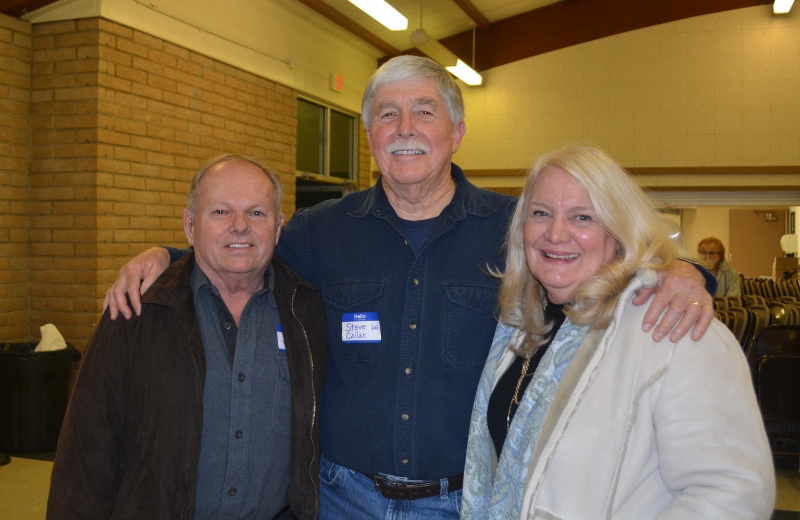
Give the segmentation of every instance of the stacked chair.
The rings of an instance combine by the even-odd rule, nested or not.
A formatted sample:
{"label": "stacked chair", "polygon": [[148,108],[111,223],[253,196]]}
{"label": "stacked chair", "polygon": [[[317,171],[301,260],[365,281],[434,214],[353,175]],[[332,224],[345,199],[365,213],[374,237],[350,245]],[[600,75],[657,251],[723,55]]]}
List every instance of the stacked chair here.
{"label": "stacked chair", "polygon": [[715,299],[716,314],[726,313],[720,319],[730,327],[739,340],[736,323],[729,318],[734,314],[738,320],[746,319],[744,335],[740,341],[749,363],[758,400],[774,457],[800,456],[800,287],[797,280],[784,280],[756,279],[741,277],[742,296],[738,298]]}
{"label": "stacked chair", "polygon": [[[797,280],[779,280],[775,282],[770,279],[756,279],[740,276],[742,295],[738,297],[714,298],[716,316],[732,330],[746,352],[750,350],[754,339],[759,330],[766,326],[782,324],[793,325],[800,325],[800,287]],[[758,321],[754,327],[749,324],[753,316],[745,310],[751,310],[755,312]],[[731,313],[738,315],[738,320],[732,317]],[[740,335],[740,329],[744,329],[744,334]]]}
{"label": "stacked chair", "polygon": [[788,325],[782,324],[766,326],[757,336],[754,342],[753,366],[754,386],[774,456],[798,456],[800,452],[800,325]]}

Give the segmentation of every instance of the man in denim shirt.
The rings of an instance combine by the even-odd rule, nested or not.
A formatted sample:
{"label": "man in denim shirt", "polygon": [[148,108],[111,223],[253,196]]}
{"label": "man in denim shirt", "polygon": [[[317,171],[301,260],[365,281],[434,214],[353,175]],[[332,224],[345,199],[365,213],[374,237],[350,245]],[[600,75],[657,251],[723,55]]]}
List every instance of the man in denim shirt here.
{"label": "man in denim shirt", "polygon": [[[364,95],[362,113],[370,148],[381,173],[375,187],[298,211],[286,225],[276,252],[323,292],[329,338],[329,357],[327,378],[320,405],[321,464],[320,519],[392,518],[392,514],[421,519],[458,518],[471,406],[496,324],[494,316],[498,282],[487,271],[503,267],[502,239],[516,199],[474,187],[451,160],[465,134],[464,107],[459,87],[445,69],[427,58],[401,56],[388,61],[372,77]],[[647,322],[651,326],[668,307],[654,334],[661,338],[678,323],[671,337],[683,336],[696,322],[692,335],[701,335],[713,316],[711,301],[696,270],[687,264],[677,268],[653,300]],[[124,268],[106,300],[130,314],[122,296],[127,289],[135,294],[151,263],[167,265],[163,247],[148,251],[149,263],[140,258]],[[639,304],[651,297],[649,293],[640,295]]]}

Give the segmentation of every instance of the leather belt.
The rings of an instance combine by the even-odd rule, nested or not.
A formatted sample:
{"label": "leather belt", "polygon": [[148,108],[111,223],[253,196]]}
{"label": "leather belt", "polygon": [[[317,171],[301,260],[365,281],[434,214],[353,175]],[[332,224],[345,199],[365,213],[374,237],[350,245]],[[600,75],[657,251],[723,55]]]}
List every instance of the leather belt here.
{"label": "leather belt", "polygon": [[[437,496],[441,495],[441,486],[440,482],[421,483],[410,483],[393,481],[379,475],[367,475],[373,480],[376,489],[380,491],[382,495],[390,499],[397,500],[412,500]],[[447,492],[453,492],[462,489],[463,483],[463,474],[446,479],[448,480]]]}

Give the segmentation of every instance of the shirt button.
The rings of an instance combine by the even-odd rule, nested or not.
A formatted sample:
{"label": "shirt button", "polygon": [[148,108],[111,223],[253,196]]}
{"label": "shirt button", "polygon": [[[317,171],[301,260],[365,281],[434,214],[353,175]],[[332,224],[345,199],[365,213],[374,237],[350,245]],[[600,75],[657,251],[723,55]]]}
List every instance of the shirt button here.
{"label": "shirt button", "polygon": [[415,278],[413,279],[413,283],[415,286],[419,285],[419,280]]}
{"label": "shirt button", "polygon": [[408,245],[408,240],[404,240],[404,244],[407,245]]}
{"label": "shirt button", "polygon": [[411,323],[409,326],[411,330],[415,330],[417,327],[416,323]]}
{"label": "shirt button", "polygon": [[402,464],[408,464],[409,460],[408,458],[402,458],[401,461]]}
{"label": "shirt button", "polygon": [[237,377],[237,379],[239,382],[243,382],[246,378],[245,374],[241,373],[239,373]]}
{"label": "shirt button", "polygon": [[407,421],[408,421],[409,417],[409,415],[407,414],[402,414],[401,416],[402,420]]}
{"label": "shirt button", "polygon": [[243,434],[244,433],[240,430],[237,430],[235,433],[235,438],[238,439],[242,438]]}
{"label": "shirt button", "polygon": [[233,487],[231,488],[229,488],[228,493],[229,496],[235,496],[237,492],[237,489]]}
{"label": "shirt button", "polygon": [[223,326],[226,330],[230,330],[231,328],[231,323],[229,322],[225,322],[224,321]]}
{"label": "shirt button", "polygon": [[413,371],[411,367],[407,367],[406,369],[405,367],[405,372],[407,375],[412,373],[412,371]]}

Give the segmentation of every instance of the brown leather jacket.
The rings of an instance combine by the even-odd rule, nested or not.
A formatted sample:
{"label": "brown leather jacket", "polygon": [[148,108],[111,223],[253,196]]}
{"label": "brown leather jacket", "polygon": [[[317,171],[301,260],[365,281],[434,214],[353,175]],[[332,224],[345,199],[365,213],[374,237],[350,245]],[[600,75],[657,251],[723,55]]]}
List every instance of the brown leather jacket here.
{"label": "brown leather jacket", "polygon": [[[142,316],[112,321],[106,312],[88,346],[62,428],[53,469],[47,514],[47,519],[193,519],[198,463],[200,453],[205,359],[190,283],[194,259],[193,252],[172,265],[143,296]],[[292,445],[289,499],[293,515],[301,520],[316,520],[318,511],[319,448],[317,407],[325,375],[327,350],[323,308],[319,292],[276,256],[272,262],[275,272],[275,296],[285,340],[292,387]]]}

